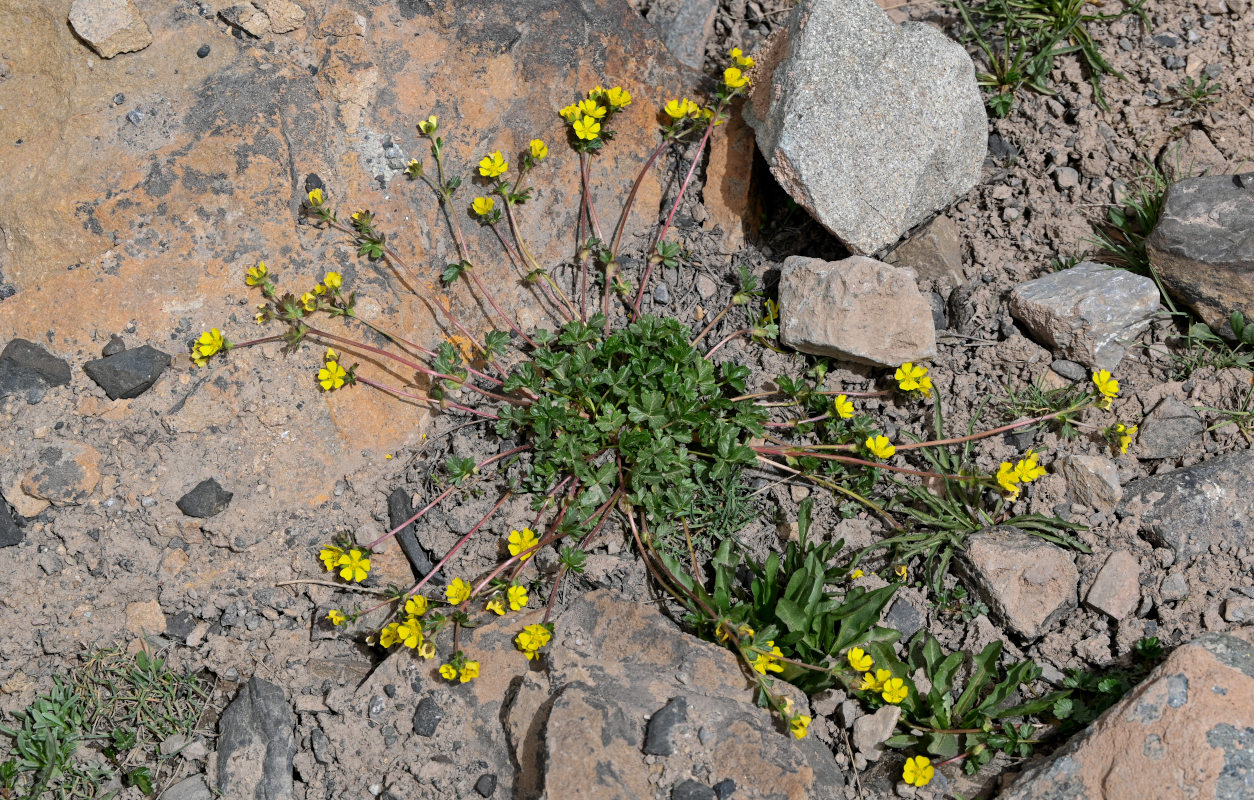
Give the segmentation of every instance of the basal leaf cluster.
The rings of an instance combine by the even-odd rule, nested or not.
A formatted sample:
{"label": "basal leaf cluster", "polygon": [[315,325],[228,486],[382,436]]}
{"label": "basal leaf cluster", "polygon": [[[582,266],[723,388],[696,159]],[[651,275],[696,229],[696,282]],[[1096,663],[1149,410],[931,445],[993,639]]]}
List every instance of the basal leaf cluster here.
{"label": "basal leaf cluster", "polygon": [[502,407],[497,429],[502,436],[526,432],[533,446],[533,466],[520,488],[541,497],[568,474],[579,481],[578,504],[567,517],[576,525],[585,520],[621,486],[628,501],[648,513],[652,532],[663,538],[685,519],[721,499],[702,496],[701,486],[730,477],[757,460],[747,442],[763,433],[768,414],[750,401],[732,399],[745,391],[750,369],[734,363],[712,364],[690,345],[690,331],[678,321],[647,316],[605,337],[604,318],[598,314],[585,322],[572,321],[557,332],[539,331],[533,337],[539,346],[530,360],[516,366],[502,388],[534,398],[529,404]]}

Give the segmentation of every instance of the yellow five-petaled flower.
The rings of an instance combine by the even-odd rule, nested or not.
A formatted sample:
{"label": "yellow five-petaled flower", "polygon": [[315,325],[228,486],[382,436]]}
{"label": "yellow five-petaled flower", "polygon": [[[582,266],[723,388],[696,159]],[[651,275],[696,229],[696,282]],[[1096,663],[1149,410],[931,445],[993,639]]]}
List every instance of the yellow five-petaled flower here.
{"label": "yellow five-petaled flower", "polygon": [[1133,436],[1138,430],[1138,426],[1126,426],[1122,423],[1117,423],[1114,427],[1113,431],[1118,438],[1119,447],[1121,453],[1126,454],[1132,441]]}
{"label": "yellow five-petaled flower", "polygon": [[896,448],[890,442],[888,438],[882,435],[875,435],[865,439],[864,446],[868,452],[878,458],[885,459],[892,457],[896,453]]}
{"label": "yellow five-petaled flower", "polygon": [[931,764],[930,759],[924,756],[916,756],[906,760],[903,770],[903,782],[916,787],[923,787],[931,781],[936,770]]}
{"label": "yellow five-petaled flower", "polygon": [[[516,556],[535,547],[540,542],[537,534],[529,528],[525,528],[521,531],[515,530],[511,531],[508,538],[508,549],[511,555]],[[534,553],[527,553],[520,557],[520,561],[525,561],[531,557]]]}
{"label": "yellow five-petaled flower", "polygon": [[327,288],[332,290],[339,289],[342,285],[342,277],[339,272],[329,271],[325,276],[323,282]]}
{"label": "yellow five-petaled flower", "polygon": [[766,646],[770,648],[770,653],[759,652],[755,654],[754,660],[751,665],[753,669],[764,676],[768,670],[774,672],[782,672],[784,668],[781,664],[777,663],[777,659],[783,657],[782,651],[775,645],[773,640],[766,641]]}
{"label": "yellow five-petaled flower", "polygon": [[750,83],[749,78],[743,74],[739,68],[733,67],[729,67],[724,72],[724,82],[730,88],[735,89],[740,88]]}
{"label": "yellow five-petaled flower", "polygon": [[612,108],[619,109],[626,107],[631,103],[631,94],[620,86],[616,86],[603,92],[603,98]]}
{"label": "yellow five-petaled flower", "polygon": [[573,128],[576,135],[579,139],[591,141],[598,138],[601,128],[600,123],[592,117],[586,115],[574,121]]}
{"label": "yellow five-petaled flower", "polygon": [[1118,396],[1120,386],[1118,381],[1114,379],[1110,372],[1104,369],[1096,371],[1092,374],[1092,380],[1101,395],[1099,406],[1103,408],[1109,408],[1111,400]]}
{"label": "yellow five-petaled flower", "polygon": [[743,68],[752,68],[756,65],[754,59],[750,56],[744,56],[741,48],[737,47],[731,50],[729,55],[736,65]]}
{"label": "yellow five-petaled flower", "polygon": [[834,411],[839,418],[844,419],[851,419],[854,415],[854,407],[852,403],[845,394],[841,394],[836,396],[833,403]]}
{"label": "yellow five-petaled flower", "polygon": [[520,585],[511,585],[507,591],[507,599],[509,604],[510,610],[517,611],[527,606],[529,599],[527,591],[525,587]]}
{"label": "yellow five-petaled flower", "polygon": [[479,163],[479,171],[482,176],[490,178],[494,178],[499,176],[507,171],[508,164],[503,157],[499,150],[483,158]]}
{"label": "yellow five-petaled flower", "polygon": [[897,704],[903,701],[908,695],[908,690],[902,678],[890,678],[880,686],[881,695],[886,702],[892,704]]}
{"label": "yellow five-petaled flower", "polygon": [[315,188],[308,193],[308,199],[311,206],[316,208],[322,205],[324,201],[324,195],[321,188]]}
{"label": "yellow five-petaled flower", "polygon": [[353,548],[341,556],[337,564],[341,567],[340,574],[341,578],[353,582],[361,582],[367,578],[370,568],[370,559],[361,549]]}
{"label": "yellow five-petaled flower", "polygon": [[529,150],[532,158],[538,161],[542,160],[548,156],[548,149],[546,143],[542,140],[538,139],[534,139],[529,141]]}
{"label": "yellow five-petaled flower", "polygon": [[247,270],[245,282],[250,286],[256,286],[262,284],[265,280],[268,274],[268,269],[264,261],[260,261],[256,266],[252,267]]}
{"label": "yellow five-petaled flower", "polygon": [[326,362],[325,366],[319,369],[317,376],[320,386],[326,391],[331,391],[340,388],[344,385],[347,372],[341,367],[337,361],[332,360]]}
{"label": "yellow five-petaled flower", "polygon": [[847,654],[847,658],[851,666],[855,671],[864,672],[872,668],[874,662],[871,656],[865,653],[863,649],[858,647],[854,647],[849,650]]}
{"label": "yellow five-petaled flower", "polygon": [[459,578],[455,578],[446,589],[446,598],[451,605],[456,606],[466,601],[470,597],[472,590],[471,584]]}
{"label": "yellow five-petaled flower", "polygon": [[494,205],[494,199],[490,197],[476,197],[472,203],[472,211],[477,215],[481,217],[486,217],[493,211]]}
{"label": "yellow five-petaled flower", "polygon": [[894,378],[898,381],[900,390],[907,391],[918,391],[924,395],[930,397],[932,388],[931,378],[927,376],[928,369],[921,365],[916,365],[911,362],[905,362],[896,370]]}
{"label": "yellow five-petaled flower", "polygon": [[790,731],[795,738],[799,740],[805,737],[808,731],[808,726],[811,721],[811,717],[807,715],[799,715],[789,720]]}
{"label": "yellow five-petaled flower", "polygon": [[679,100],[672,99],[665,105],[664,109],[665,113],[675,120],[681,119],[695,113],[698,109],[697,105],[686,97]]}
{"label": "yellow five-petaled flower", "polygon": [[332,608],[327,615],[327,619],[335,626],[340,626],[347,620],[344,614],[338,610]]}

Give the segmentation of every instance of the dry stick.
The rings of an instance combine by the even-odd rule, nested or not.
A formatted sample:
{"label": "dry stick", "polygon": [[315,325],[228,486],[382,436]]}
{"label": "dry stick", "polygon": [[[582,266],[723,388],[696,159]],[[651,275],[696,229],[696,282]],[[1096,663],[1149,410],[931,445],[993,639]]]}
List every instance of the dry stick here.
{"label": "dry stick", "polygon": [[689,344],[695,348],[696,344],[732,309],[735,305],[734,301],[730,301],[696,336]]}
{"label": "dry stick", "polygon": [[860,466],[877,468],[899,473],[924,477],[932,477],[957,481],[980,481],[980,476],[971,476],[955,475],[898,467],[885,463],[872,461],[846,456],[841,456],[823,453],[816,453],[797,447],[756,447],[752,449],[756,452],[777,456],[808,457],[834,461]]}
{"label": "dry stick", "polygon": [[[864,398],[871,397],[887,396],[892,394],[894,390],[878,390],[866,391],[844,390],[828,390],[814,393],[826,396],[844,394],[850,397],[860,397]],[[731,399],[732,402],[784,394],[782,390],[767,391],[744,394]]]}
{"label": "dry stick", "polygon": [[[595,537],[609,517],[613,505],[623,493],[621,486],[601,508],[590,517],[600,513],[601,517],[597,524],[579,544],[576,552],[584,552],[589,544]],[[564,576],[568,570],[567,566],[563,564],[554,579],[543,622],[548,623],[555,604],[557,591]]]}
{"label": "dry stick", "polygon": [[[654,243],[654,251],[658,248],[665,236],[673,220],[688,186],[695,172],[696,167],[715,126],[714,122],[718,119],[727,101],[723,101],[716,110],[705,131],[671,210],[659,234]],[[639,318],[639,308],[645,288],[654,266],[651,256],[632,307],[634,321]]]}
{"label": "dry stick", "polygon": [[476,386],[472,383],[462,381],[456,377],[439,372],[414,361],[402,357],[383,349],[317,329],[308,326],[307,333],[317,338],[327,339],[359,349],[365,350],[400,363],[430,377],[450,380],[492,399],[517,405],[529,404],[522,399],[499,395]]}
{"label": "dry stick", "polygon": [[755,453],[757,460],[780,470],[794,474],[812,482],[838,492],[871,508],[890,524],[896,531],[904,528],[880,506],[869,499],[855,493],[838,484],[824,480],[815,476],[806,474],[799,470],[769,459],[760,453]]}
{"label": "dry stick", "polygon": [[439,408],[448,407],[488,419],[499,420],[499,416],[457,403],[445,400],[441,401],[427,396],[413,394],[392,386],[373,381],[373,380],[357,376],[356,381],[383,391],[407,398],[432,404]]}
{"label": "dry stick", "polygon": [[238,343],[232,343],[231,349],[249,347],[270,342],[279,341],[284,339],[284,335],[274,335]]}
{"label": "dry stick", "polygon": [[[366,326],[392,341],[400,345],[411,347],[429,358],[438,358],[438,353],[415,343],[409,341],[397,335],[383,329],[375,324],[355,316],[349,317]],[[463,361],[463,365],[469,373],[499,386],[503,385],[502,381],[478,370]]]}
{"label": "dry stick", "polygon": [[797,419],[780,422],[776,422],[764,423],[764,427],[773,428],[792,428],[804,424],[821,421],[830,418],[831,414],[826,413],[821,415],[804,419]]}
{"label": "dry stick", "polygon": [[274,584],[277,587],[282,587],[298,585],[316,585],[357,592],[362,593],[378,595],[385,595],[389,594],[388,590],[379,588],[359,586],[350,584],[344,584],[327,581],[307,579],[299,579],[297,580],[287,581]]}

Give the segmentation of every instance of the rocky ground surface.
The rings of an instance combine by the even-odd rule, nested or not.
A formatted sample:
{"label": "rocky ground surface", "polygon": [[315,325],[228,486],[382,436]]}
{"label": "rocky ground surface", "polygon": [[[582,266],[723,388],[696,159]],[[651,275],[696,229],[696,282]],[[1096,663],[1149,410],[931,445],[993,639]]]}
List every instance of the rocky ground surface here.
{"label": "rocky ground surface", "polygon": [[[1248,227],[1254,153],[1254,31],[1245,0],[1147,1],[1148,29],[1134,15],[1090,29],[1121,79],[1103,78],[1104,109],[1077,60],[1058,58],[1051,97],[1027,92],[1009,118],[972,121],[985,154],[924,213],[890,171],[849,174],[772,129],[767,154],[738,114],[720,133],[676,219],[686,259],[657,275],[644,307],[698,326],[729,299],[737,266],[748,266],[780,300],[784,342],[835,358],[828,382],[854,391],[886,387],[891,364],[927,358],[951,434],[1000,422],[1007,387],[1084,385],[1092,368],[1112,369],[1123,387],[1111,410],[1080,420],[1097,428],[1119,419],[1140,429],[1125,454],[1092,433],[1020,432],[982,442],[975,461],[986,472],[1034,447],[1049,468],[1015,508],[1077,522],[1087,554],[994,529],[970,537],[947,588],[963,583],[971,597],[944,605],[912,578],[885,612],[884,625],[971,651],[1004,639],[1007,659],[1031,658],[1045,669],[1038,692],[1060,685],[1066,672],[1129,664],[1137,640],[1154,635],[1171,654],[1102,719],[1038,761],[1000,757],[974,777],[949,764],[922,790],[900,784],[902,755],[882,747],[887,729],[840,692],[811,697],[812,735],[797,743],[754,701],[730,651],[678,632],[622,532],[611,530],[559,594],[553,646],[542,665],[523,660],[511,637],[539,611],[474,628],[462,643],[483,665],[475,682],[448,684],[430,663],[370,645],[367,627],[333,629],[325,612],[347,603],[317,563],[318,546],[344,530],[367,543],[433,497],[447,455],[487,455],[508,447],[470,420],[365,391],[317,392],[317,356],[259,346],[197,370],[186,350],[198,331],[217,326],[238,342],[255,326],[243,270],[261,258],[297,292],[335,268],[359,294],[361,314],[428,343],[442,335],[413,289],[486,325],[486,310],[459,287],[442,295],[436,273],[455,256],[432,198],[402,176],[406,161],[425,152],[413,123],[438,113],[453,162],[468,164],[493,148],[516,153],[533,135],[549,139],[553,155],[524,222],[540,258],[561,263],[569,248],[580,181],[554,112],[594,84],[627,86],[637,100],[592,177],[599,207],[611,209],[652,145],[655,108],[672,96],[697,93],[734,45],[765,60],[793,18],[786,0],[577,0],[350,4],[74,1],[0,10],[0,164],[11,185],[0,204],[0,567],[0,712],[21,710],[97,645],[147,646],[206,679],[213,694],[200,745],[164,763],[157,787],[167,798],[252,797],[858,797],[905,796],[1116,797],[1125,785],[1166,798],[1195,785],[1240,798],[1254,782],[1254,541],[1251,537],[1250,372],[1184,346],[1152,280],[1095,264],[1093,227],[1155,167],[1183,185],[1153,250],[1169,254],[1174,296],[1220,330],[1213,308],[1254,310]],[[744,541],[760,556],[794,533],[798,500],[815,498],[815,534],[863,547],[886,533],[874,516],[843,513],[827,495],[762,473]],[[499,498],[467,494],[376,554],[367,588],[411,585]],[[373,210],[417,272],[391,271],[298,218],[310,174],[335,198]],[[896,233],[855,238],[859,221],[804,196],[813,173],[864,184],[895,209]],[[543,299],[524,290],[485,232],[471,243],[526,328],[547,322]],[[464,547],[447,574],[477,574],[504,554],[500,536],[531,519],[523,497],[501,507],[505,527]],[[754,368],[756,386],[807,368],[796,352],[735,340],[719,353]],[[883,397],[859,403],[894,438],[930,431],[918,404]],[[893,7],[884,18],[930,25],[925,41],[962,35],[953,9],[926,2]],[[674,162],[642,185],[637,244],[678,187]],[[889,129],[934,130],[938,119],[861,99],[860,112],[885,114]],[[816,138],[826,149],[868,159],[892,157],[853,132]],[[1214,102],[1191,107],[1176,89],[1205,75],[1223,87]],[[1230,235],[1217,245],[1189,224],[1217,207]],[[884,586],[892,564],[870,563],[865,585]],[[909,164],[927,196],[937,164]],[[755,94],[748,122],[761,126],[770,98]],[[851,2],[867,26],[893,36],[880,17]],[[388,366],[363,357],[362,375],[386,376]],[[1137,783],[1148,773],[1168,775],[1155,790]],[[932,63],[905,50],[900,69]],[[554,571],[552,555],[539,554],[539,575]]]}

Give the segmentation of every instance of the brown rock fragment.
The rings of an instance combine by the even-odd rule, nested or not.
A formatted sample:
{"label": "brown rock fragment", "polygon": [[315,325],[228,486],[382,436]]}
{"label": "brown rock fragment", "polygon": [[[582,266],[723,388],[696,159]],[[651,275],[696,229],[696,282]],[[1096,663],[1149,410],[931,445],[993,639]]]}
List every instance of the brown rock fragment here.
{"label": "brown rock fragment", "polygon": [[996,528],[970,536],[961,562],[980,596],[989,606],[993,615],[1016,633],[1030,639],[1038,638],[1059,619],[1076,606],[1078,573],[1070,555],[1063,549],[1024,532],[1008,528]]}
{"label": "brown rock fragment", "polygon": [[107,60],[119,54],[142,50],[152,43],[153,36],[133,0],[75,0],[69,12],[69,22],[75,33],[99,55]]}
{"label": "brown rock fragment", "polygon": [[55,441],[39,449],[37,465],[27,472],[21,481],[21,488],[26,494],[49,501],[56,506],[77,505],[86,500],[96,486],[100,478],[99,468],[100,453],[89,445],[66,441]]}
{"label": "brown rock fragment", "polygon": [[1086,596],[1086,603],[1092,607],[1107,614],[1116,620],[1123,619],[1135,609],[1140,599],[1140,568],[1139,561],[1135,555],[1127,551],[1120,550],[1112,553],[1098,573]]}

